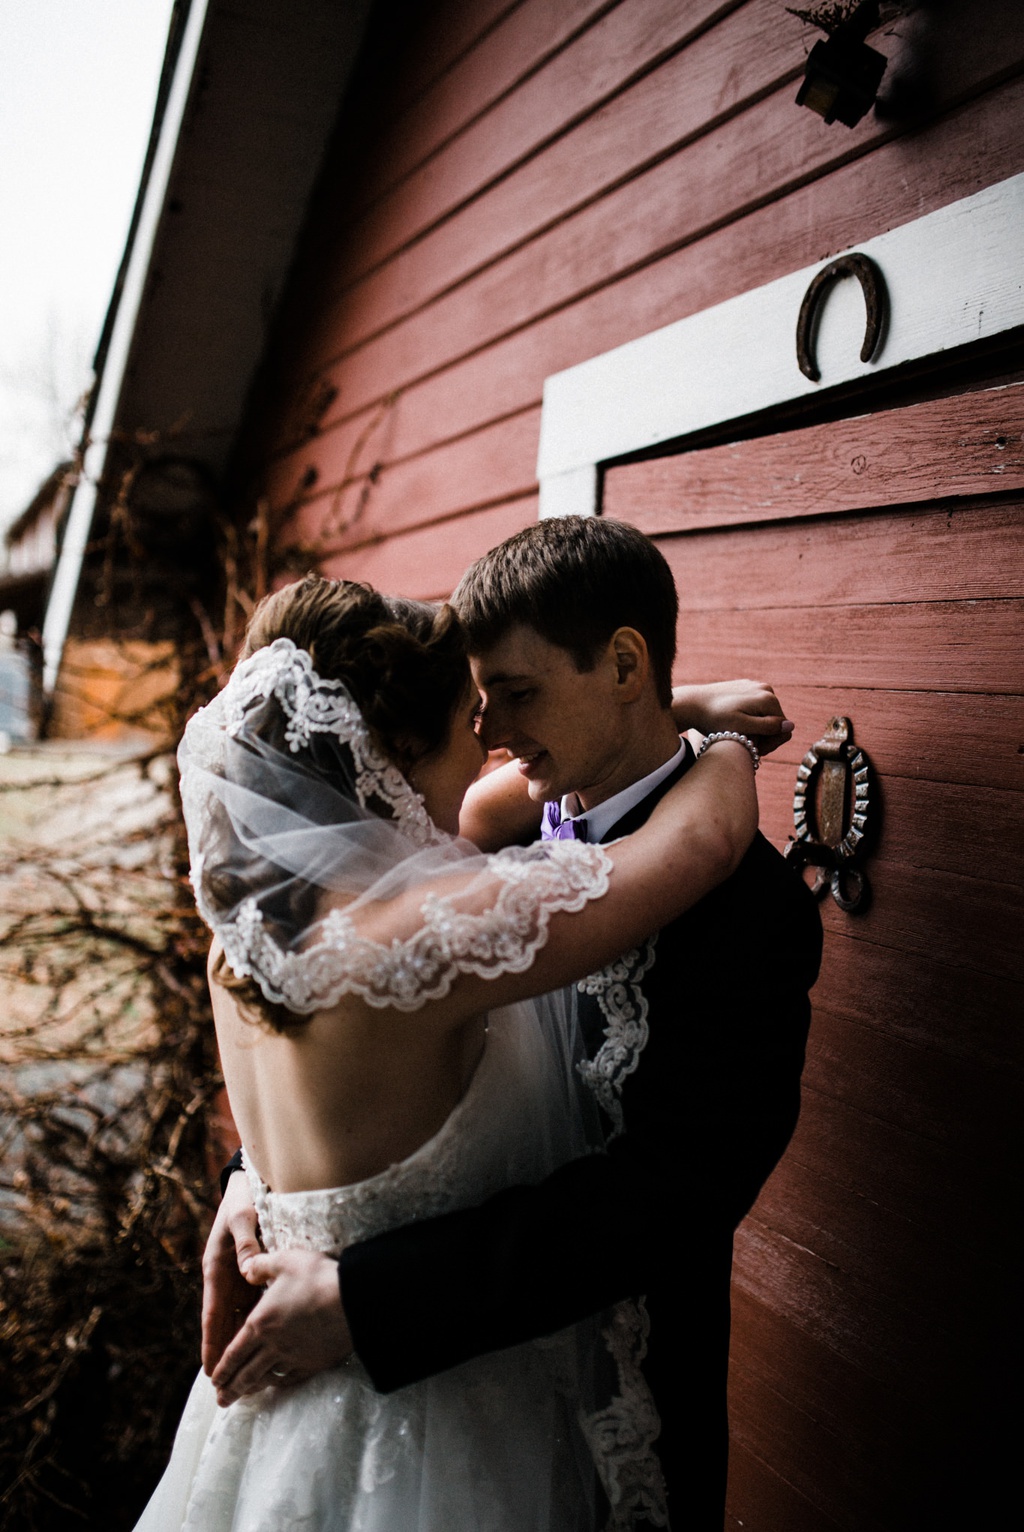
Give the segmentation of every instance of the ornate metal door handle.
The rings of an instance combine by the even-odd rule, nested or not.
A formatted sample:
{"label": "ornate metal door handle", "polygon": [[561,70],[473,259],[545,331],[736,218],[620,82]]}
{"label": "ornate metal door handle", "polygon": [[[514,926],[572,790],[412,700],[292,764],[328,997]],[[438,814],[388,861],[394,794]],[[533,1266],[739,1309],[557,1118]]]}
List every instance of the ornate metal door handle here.
{"label": "ornate metal door handle", "polygon": [[[872,807],[870,769],[866,756],[852,742],[852,727],[848,718],[834,717],[823,737],[808,751],[798,769],[793,804],[796,835],[785,847],[785,855],[798,867],[809,865],[819,868],[812,891],[820,897],[829,888],[837,905],[847,913],[865,908],[871,894],[865,873],[857,864],[864,851]],[[819,772],[822,778],[817,810],[815,808],[815,781]]]}

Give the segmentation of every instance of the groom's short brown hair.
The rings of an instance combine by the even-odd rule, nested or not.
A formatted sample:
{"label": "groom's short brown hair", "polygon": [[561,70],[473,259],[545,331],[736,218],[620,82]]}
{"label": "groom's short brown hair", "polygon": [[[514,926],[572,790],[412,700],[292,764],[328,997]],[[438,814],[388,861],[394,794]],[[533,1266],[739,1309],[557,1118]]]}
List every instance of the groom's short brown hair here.
{"label": "groom's short brown hair", "polygon": [[671,702],[671,672],[676,650],[677,594],[671,570],[653,541],[626,523],[600,517],[569,516],[539,520],[490,551],[468,568],[451,600],[463,624],[471,653],[486,652],[513,626],[521,624],[536,630],[542,638],[570,652],[578,670],[590,670],[615,631],[622,626],[638,630],[647,644],[659,699],[666,707]]}

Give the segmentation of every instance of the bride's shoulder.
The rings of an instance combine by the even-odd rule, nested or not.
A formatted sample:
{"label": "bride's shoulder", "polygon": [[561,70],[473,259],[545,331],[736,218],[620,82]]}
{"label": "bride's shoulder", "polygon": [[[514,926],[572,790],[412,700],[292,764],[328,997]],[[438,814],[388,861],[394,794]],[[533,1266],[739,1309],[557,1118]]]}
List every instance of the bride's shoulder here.
{"label": "bride's shoulder", "polygon": [[214,935],[211,940],[207,960],[206,971],[208,982],[213,982],[223,959],[223,946],[218,936]]}

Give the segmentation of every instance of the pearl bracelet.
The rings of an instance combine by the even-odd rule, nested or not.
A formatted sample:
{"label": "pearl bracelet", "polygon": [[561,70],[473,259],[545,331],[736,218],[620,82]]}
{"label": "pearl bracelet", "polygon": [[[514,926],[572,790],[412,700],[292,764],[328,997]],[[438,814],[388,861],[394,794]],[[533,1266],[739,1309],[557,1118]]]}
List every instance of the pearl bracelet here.
{"label": "pearl bracelet", "polygon": [[752,740],[748,737],[740,733],[730,731],[712,732],[706,736],[697,753],[698,760],[712,743],[722,740],[731,740],[739,743],[745,747],[752,759],[754,771],[758,770],[760,762],[760,754]]}

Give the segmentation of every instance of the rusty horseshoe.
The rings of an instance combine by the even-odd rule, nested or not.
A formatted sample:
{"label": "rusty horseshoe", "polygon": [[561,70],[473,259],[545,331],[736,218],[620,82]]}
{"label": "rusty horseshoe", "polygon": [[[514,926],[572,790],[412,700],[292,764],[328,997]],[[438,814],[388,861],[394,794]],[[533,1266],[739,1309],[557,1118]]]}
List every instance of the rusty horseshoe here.
{"label": "rusty horseshoe", "polygon": [[878,349],[888,311],[888,294],[884,276],[876,263],[865,254],[855,253],[840,257],[815,274],[806,291],[798,317],[796,335],[797,359],[801,372],[813,382],[820,382],[820,375],[814,351],[814,335],[818,313],[827,291],[840,279],[847,276],[856,276],[864,293],[866,308],[866,330],[859,357],[863,363],[870,361]]}

